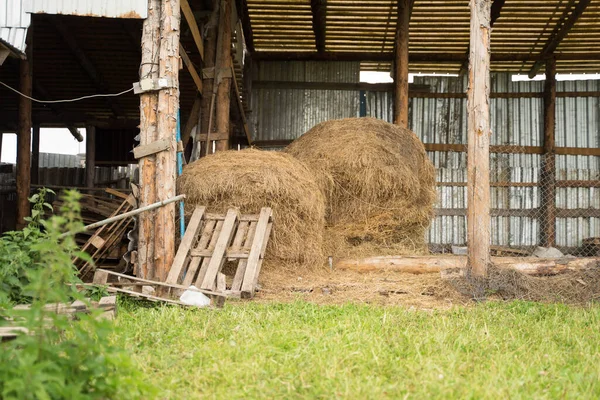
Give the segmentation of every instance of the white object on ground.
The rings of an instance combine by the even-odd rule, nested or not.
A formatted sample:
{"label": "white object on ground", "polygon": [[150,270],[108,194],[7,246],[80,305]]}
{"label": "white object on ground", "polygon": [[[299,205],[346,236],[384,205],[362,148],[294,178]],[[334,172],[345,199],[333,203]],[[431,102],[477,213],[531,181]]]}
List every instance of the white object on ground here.
{"label": "white object on ground", "polygon": [[452,251],[453,254],[458,255],[467,255],[467,247],[460,246],[456,246],[452,245],[451,247]]}
{"label": "white object on ground", "polygon": [[533,256],[535,256],[539,258],[559,258],[564,257],[564,254],[559,250],[553,247],[537,247],[535,251],[533,252]]}
{"label": "white object on ground", "polygon": [[192,285],[190,288],[194,290],[186,290],[180,297],[180,301],[185,304],[195,306],[202,307],[206,307],[210,305],[210,300],[207,296],[200,292],[198,292],[196,287]]}

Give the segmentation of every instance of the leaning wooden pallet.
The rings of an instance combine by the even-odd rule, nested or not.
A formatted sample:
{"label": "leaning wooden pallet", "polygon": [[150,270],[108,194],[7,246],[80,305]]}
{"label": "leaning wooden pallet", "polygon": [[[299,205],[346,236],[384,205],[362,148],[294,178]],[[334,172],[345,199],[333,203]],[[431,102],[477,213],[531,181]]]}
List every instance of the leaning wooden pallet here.
{"label": "leaning wooden pallet", "polygon": [[[197,206],[193,213],[167,278],[166,283],[180,284],[186,288],[193,283],[199,288],[228,294],[228,296],[250,298],[254,296],[261,268],[272,227],[272,211],[269,207],[262,208],[259,215],[240,215],[238,209],[229,209],[226,214],[213,214],[205,213],[205,207]],[[227,261],[235,263],[235,274],[229,278],[230,284],[223,272],[223,266]]]}
{"label": "leaning wooden pallet", "polygon": [[[101,227],[97,229],[80,250],[89,253],[93,261],[97,264],[107,257],[113,249],[121,243],[126,233],[130,229],[131,219],[123,219]],[[110,216],[111,217],[130,211],[136,206],[135,198],[131,195],[125,197],[121,204]],[[85,276],[93,267],[92,263],[77,258],[74,262],[81,276]]]}

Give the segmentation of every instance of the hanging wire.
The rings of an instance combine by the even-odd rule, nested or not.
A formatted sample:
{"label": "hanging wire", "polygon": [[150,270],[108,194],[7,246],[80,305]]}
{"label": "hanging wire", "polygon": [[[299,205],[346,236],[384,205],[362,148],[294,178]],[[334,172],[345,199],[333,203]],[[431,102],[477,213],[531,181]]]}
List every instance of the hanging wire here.
{"label": "hanging wire", "polygon": [[124,91],[118,93],[108,94],[97,94],[84,96],[72,99],[50,100],[42,100],[36,99],[25,94],[10,86],[4,82],[0,81],[0,85],[1,85],[18,94],[30,100],[38,103],[47,104],[61,103],[74,102],[92,98],[101,97],[116,97],[133,91],[133,87]]}

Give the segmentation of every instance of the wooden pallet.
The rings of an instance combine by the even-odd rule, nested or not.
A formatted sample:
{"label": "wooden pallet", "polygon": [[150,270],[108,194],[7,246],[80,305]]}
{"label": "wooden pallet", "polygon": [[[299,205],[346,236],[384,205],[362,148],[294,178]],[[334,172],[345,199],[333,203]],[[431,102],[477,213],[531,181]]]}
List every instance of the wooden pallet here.
{"label": "wooden pallet", "polygon": [[[167,283],[180,284],[185,287],[193,285],[201,289],[215,291],[234,297],[250,298],[254,296],[266,248],[272,227],[272,208],[262,208],[259,215],[240,215],[237,209],[230,209],[225,215],[205,213],[205,208],[198,206],[193,213],[166,281]],[[235,274],[229,278],[221,271],[226,261],[235,263]]]}

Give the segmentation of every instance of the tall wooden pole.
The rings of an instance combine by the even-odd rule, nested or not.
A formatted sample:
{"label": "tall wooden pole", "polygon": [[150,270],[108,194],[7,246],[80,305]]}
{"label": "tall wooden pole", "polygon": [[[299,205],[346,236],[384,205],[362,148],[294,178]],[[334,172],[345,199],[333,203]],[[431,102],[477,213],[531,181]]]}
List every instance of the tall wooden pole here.
{"label": "tall wooden pole", "polygon": [[540,179],[541,201],[541,210],[540,223],[541,239],[540,241],[542,246],[554,246],[556,234],[556,183],[555,160],[555,125],[556,103],[556,62],[554,58],[546,60],[546,76],[544,88],[544,144],[543,142],[544,153],[542,159],[542,167]]}
{"label": "tall wooden pole", "polygon": [[[140,79],[148,78],[154,81],[158,80],[158,56],[160,44],[160,26],[161,0],[148,0],[148,16],[144,22],[141,43],[141,58]],[[155,210],[139,215],[138,262],[137,269],[134,271],[139,278],[150,279],[155,278],[155,257],[154,253],[155,243],[154,230]],[[148,145],[157,140],[157,123],[158,93],[153,91],[141,93],[140,100],[140,145]],[[156,202],[156,154],[139,159],[140,181],[140,206],[146,206]]]}
{"label": "tall wooden pole", "polygon": [[94,187],[95,173],[95,166],[96,156],[95,152],[96,144],[96,131],[95,126],[86,126],[86,155],[85,159],[86,177],[86,186],[90,188]]}
{"label": "tall wooden pole", "polygon": [[[17,164],[16,187],[17,202],[16,225],[17,229],[21,229],[26,226],[25,218],[30,215],[30,205],[28,199],[30,195],[31,163],[31,153],[32,101],[23,96],[19,96],[18,105],[17,155],[16,160]],[[20,60],[20,92],[28,96],[32,96],[32,52],[30,39],[28,38],[26,52],[26,59]]]}
{"label": "tall wooden pole", "polygon": [[[220,11],[219,0],[214,0],[213,12],[207,24],[204,49],[204,68],[208,70],[215,67],[216,63],[216,55],[218,31],[219,17]],[[196,130],[197,142],[201,136],[200,135],[208,132],[210,115],[212,111],[213,118],[212,129],[214,133],[214,105],[211,111],[211,103],[214,89],[213,84],[214,83],[213,74],[207,74],[203,81],[203,96],[201,100],[200,124],[199,129]],[[200,156],[207,154],[204,141],[200,141]]]}
{"label": "tall wooden pole", "polygon": [[[163,201],[176,196],[176,155],[177,143],[176,136],[179,107],[179,60],[180,24],[180,0],[163,0],[160,21],[161,35],[159,55],[159,79],[164,79],[170,83],[169,87],[162,89],[158,92],[158,112],[157,125],[158,131],[157,140],[168,139],[171,144],[169,149],[157,153],[156,160],[156,201]],[[176,232],[175,225],[176,203],[172,203],[157,209],[154,223],[155,245],[154,251],[155,261],[155,278],[164,281],[168,274],[175,255],[175,240]]]}
{"label": "tall wooden pole", "polygon": [[470,15],[469,87],[467,95],[468,141],[467,221],[468,235],[468,267],[473,278],[482,278],[486,276],[488,266],[490,262],[490,198],[489,171],[490,117],[490,108],[489,104],[490,90],[490,16],[491,0],[470,0]]}
{"label": "tall wooden pole", "polygon": [[39,166],[40,144],[40,125],[36,123],[33,127],[32,133],[31,154],[31,184],[39,184]]}
{"label": "tall wooden pole", "polygon": [[[231,46],[232,28],[231,24],[232,12],[232,0],[222,0],[221,5],[219,25],[219,33],[217,49],[216,64],[218,70],[215,71],[218,87],[216,101],[216,125],[217,131],[220,137],[228,136],[230,131],[229,127],[230,117],[231,73],[232,69],[231,56]],[[220,151],[229,149],[229,139],[217,141],[217,150]]]}
{"label": "tall wooden pole", "polygon": [[394,123],[404,128],[408,128],[409,83],[409,26],[411,10],[410,7],[411,0],[398,0],[398,16],[396,33],[395,54],[394,83],[394,92],[395,96],[394,101]]}

